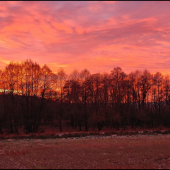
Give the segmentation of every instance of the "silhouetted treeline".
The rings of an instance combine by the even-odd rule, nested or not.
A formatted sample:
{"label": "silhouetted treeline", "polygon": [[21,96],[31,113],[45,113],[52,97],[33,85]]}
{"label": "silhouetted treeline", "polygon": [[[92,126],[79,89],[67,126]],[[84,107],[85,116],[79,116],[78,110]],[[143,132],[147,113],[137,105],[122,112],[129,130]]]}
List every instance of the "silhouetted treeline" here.
{"label": "silhouetted treeline", "polygon": [[63,69],[59,69],[55,75],[46,64],[42,68],[40,65],[30,60],[28,60],[20,64],[11,62],[4,70],[0,72],[0,133],[7,129],[10,133],[18,133],[18,129],[24,127],[25,133],[37,132],[39,126],[52,124],[58,126],[61,132],[65,126],[75,129],[88,131],[89,128],[98,128],[99,131],[104,127],[117,129],[122,128],[126,129],[127,126],[136,127],[152,128],[161,126],[170,127],[170,80],[168,76],[164,76],[159,72],[152,74],[146,70],[142,72],[138,71],[132,72],[129,74],[124,73],[122,69],[118,67],[113,69],[110,73],[96,74],[92,74],[86,69],[80,72],[75,70],[68,76]]}

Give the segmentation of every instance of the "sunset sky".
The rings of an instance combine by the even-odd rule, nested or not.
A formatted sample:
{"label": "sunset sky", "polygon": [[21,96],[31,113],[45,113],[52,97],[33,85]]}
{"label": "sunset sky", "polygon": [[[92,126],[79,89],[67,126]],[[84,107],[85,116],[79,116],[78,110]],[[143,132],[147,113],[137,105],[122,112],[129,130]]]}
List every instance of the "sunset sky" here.
{"label": "sunset sky", "polygon": [[170,2],[139,2],[128,2],[100,1],[88,2],[82,1],[76,2],[66,1],[62,2],[58,1],[26,2],[5,2],[0,2],[0,69],[4,69],[7,64],[11,61],[20,62],[30,59],[42,65],[47,64],[54,73],[62,66],[67,73],[71,73],[75,69],[80,71],[86,68],[92,73],[98,73],[109,72],[116,67],[121,67],[125,73],[130,73],[131,71],[148,69],[152,73],[159,71],[165,74],[170,74]]}

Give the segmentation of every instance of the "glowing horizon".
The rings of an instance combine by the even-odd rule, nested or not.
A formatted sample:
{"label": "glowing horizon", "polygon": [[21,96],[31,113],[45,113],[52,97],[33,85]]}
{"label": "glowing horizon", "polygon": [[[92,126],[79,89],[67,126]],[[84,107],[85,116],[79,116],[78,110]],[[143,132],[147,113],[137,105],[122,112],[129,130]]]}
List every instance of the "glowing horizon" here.
{"label": "glowing horizon", "polygon": [[0,69],[4,69],[10,61],[18,62],[22,62],[28,59],[36,62],[41,65],[47,64],[52,71],[55,72],[62,66],[66,73],[70,73],[75,69],[80,71],[86,68],[92,73],[98,73],[109,72],[116,67],[121,67],[126,74],[132,71],[148,69],[152,73],[160,72],[163,74],[170,74],[170,24],[169,20],[170,16],[170,2],[129,2],[110,1],[78,2],[56,1],[46,2],[42,1],[38,2],[6,1],[0,3]]}

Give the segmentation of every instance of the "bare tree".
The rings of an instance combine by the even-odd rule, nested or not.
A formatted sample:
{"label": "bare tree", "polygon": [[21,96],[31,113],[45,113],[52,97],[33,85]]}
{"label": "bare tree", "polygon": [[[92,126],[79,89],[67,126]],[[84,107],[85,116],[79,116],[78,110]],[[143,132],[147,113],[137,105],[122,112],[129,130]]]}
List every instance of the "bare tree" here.
{"label": "bare tree", "polygon": [[142,95],[142,106],[144,106],[144,104],[147,94],[151,87],[151,83],[152,77],[151,73],[147,70],[145,69],[140,78],[140,83]]}
{"label": "bare tree", "polygon": [[85,131],[88,131],[88,123],[87,108],[87,100],[89,93],[87,92],[89,88],[90,84],[88,80],[89,80],[88,78],[90,77],[90,73],[87,69],[83,69],[85,70],[81,71],[80,75],[82,90],[82,102],[84,105],[84,117],[85,127]]}
{"label": "bare tree", "polygon": [[60,68],[58,71],[57,75],[58,79],[59,86],[60,90],[60,107],[59,120],[60,132],[62,132],[62,126],[63,112],[63,88],[66,78],[66,74],[64,70],[65,69]]}
{"label": "bare tree", "polygon": [[166,101],[167,105],[169,102],[168,101],[170,96],[169,91],[170,93],[170,81],[169,76],[165,76],[164,81],[163,79],[164,91]]}

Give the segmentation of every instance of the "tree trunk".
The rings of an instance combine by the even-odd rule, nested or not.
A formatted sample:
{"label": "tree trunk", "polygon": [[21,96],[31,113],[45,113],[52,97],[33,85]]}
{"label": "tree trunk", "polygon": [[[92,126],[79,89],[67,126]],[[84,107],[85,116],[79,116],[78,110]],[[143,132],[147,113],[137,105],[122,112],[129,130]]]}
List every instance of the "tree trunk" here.
{"label": "tree trunk", "polygon": [[86,89],[85,92],[85,131],[88,131],[88,123],[87,119],[86,106],[87,108],[86,103]]}

